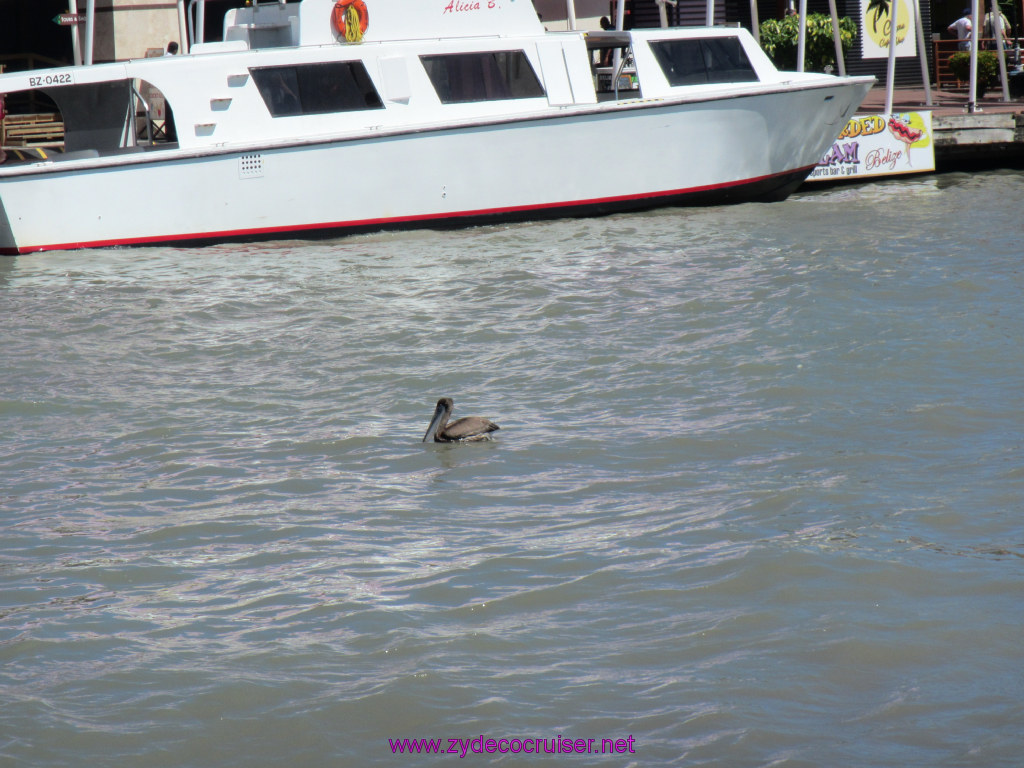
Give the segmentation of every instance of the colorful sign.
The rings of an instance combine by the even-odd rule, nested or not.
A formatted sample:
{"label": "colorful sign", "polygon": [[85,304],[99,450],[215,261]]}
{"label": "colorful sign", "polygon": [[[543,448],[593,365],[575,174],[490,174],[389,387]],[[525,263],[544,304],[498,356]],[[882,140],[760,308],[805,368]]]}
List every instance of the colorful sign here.
{"label": "colorful sign", "polygon": [[843,131],[809,177],[807,181],[835,181],[843,179],[929,172],[935,170],[931,112],[900,113],[856,116],[850,119]]}
{"label": "colorful sign", "polygon": [[887,58],[892,28],[892,5],[896,6],[896,47],[895,56],[900,57],[917,56],[914,26],[913,0],[861,0],[860,20],[862,57],[866,59],[877,58]]}

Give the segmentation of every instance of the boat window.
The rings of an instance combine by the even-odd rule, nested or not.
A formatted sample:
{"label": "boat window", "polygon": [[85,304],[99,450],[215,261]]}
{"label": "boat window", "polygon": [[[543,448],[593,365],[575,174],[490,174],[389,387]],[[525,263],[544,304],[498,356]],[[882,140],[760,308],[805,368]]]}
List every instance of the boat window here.
{"label": "boat window", "polygon": [[251,73],[259,91],[273,117],[318,114],[383,108],[383,103],[362,62],[332,62],[291,66],[251,68]]}
{"label": "boat window", "polygon": [[419,57],[442,103],[458,103],[542,97],[546,94],[525,54],[522,50],[459,54],[432,55]]}
{"label": "boat window", "polygon": [[677,86],[699,84],[757,81],[757,76],[738,38],[734,37],[715,37],[715,38],[651,41],[651,47],[670,85]]}

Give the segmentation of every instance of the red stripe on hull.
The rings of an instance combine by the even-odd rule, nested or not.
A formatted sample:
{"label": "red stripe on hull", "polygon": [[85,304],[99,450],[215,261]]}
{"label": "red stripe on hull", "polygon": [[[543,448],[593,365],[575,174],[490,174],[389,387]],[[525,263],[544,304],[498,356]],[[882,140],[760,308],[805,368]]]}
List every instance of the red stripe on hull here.
{"label": "red stripe on hull", "polygon": [[[612,196],[584,200],[410,216],[298,225],[287,225],[250,229],[79,242],[0,249],[1,255],[13,255],[44,251],[90,248],[228,241],[237,240],[269,239],[288,234],[357,231],[407,227],[423,223],[455,219],[459,225],[497,220],[538,218],[558,213],[603,214],[671,204],[675,199],[701,205],[699,198],[708,198],[703,204],[765,198],[782,198],[802,182],[815,166],[800,169],[739,181],[635,195]],[[764,188],[759,192],[746,196],[741,193],[752,188]]]}

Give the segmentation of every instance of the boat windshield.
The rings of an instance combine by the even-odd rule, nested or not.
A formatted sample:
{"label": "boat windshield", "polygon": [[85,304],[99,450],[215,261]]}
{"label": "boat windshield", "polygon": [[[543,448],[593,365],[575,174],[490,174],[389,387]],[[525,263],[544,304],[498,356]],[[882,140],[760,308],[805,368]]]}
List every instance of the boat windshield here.
{"label": "boat windshield", "polygon": [[82,84],[45,90],[46,94],[53,99],[61,113],[64,125],[64,149],[66,153],[90,149],[100,151],[125,147],[131,111],[132,80],[125,79],[116,81]]}
{"label": "boat windshield", "polygon": [[670,85],[675,86],[757,81],[758,77],[738,37],[711,37],[707,38],[692,38],[652,41],[650,46]]}

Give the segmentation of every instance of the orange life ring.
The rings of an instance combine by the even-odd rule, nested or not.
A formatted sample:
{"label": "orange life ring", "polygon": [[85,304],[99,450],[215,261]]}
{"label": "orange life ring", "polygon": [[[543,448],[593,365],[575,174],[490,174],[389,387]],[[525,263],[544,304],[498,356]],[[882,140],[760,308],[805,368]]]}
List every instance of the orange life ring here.
{"label": "orange life ring", "polygon": [[332,15],[333,25],[340,36],[350,43],[361,42],[362,38],[368,27],[368,11],[364,0],[337,0],[333,8]]}

